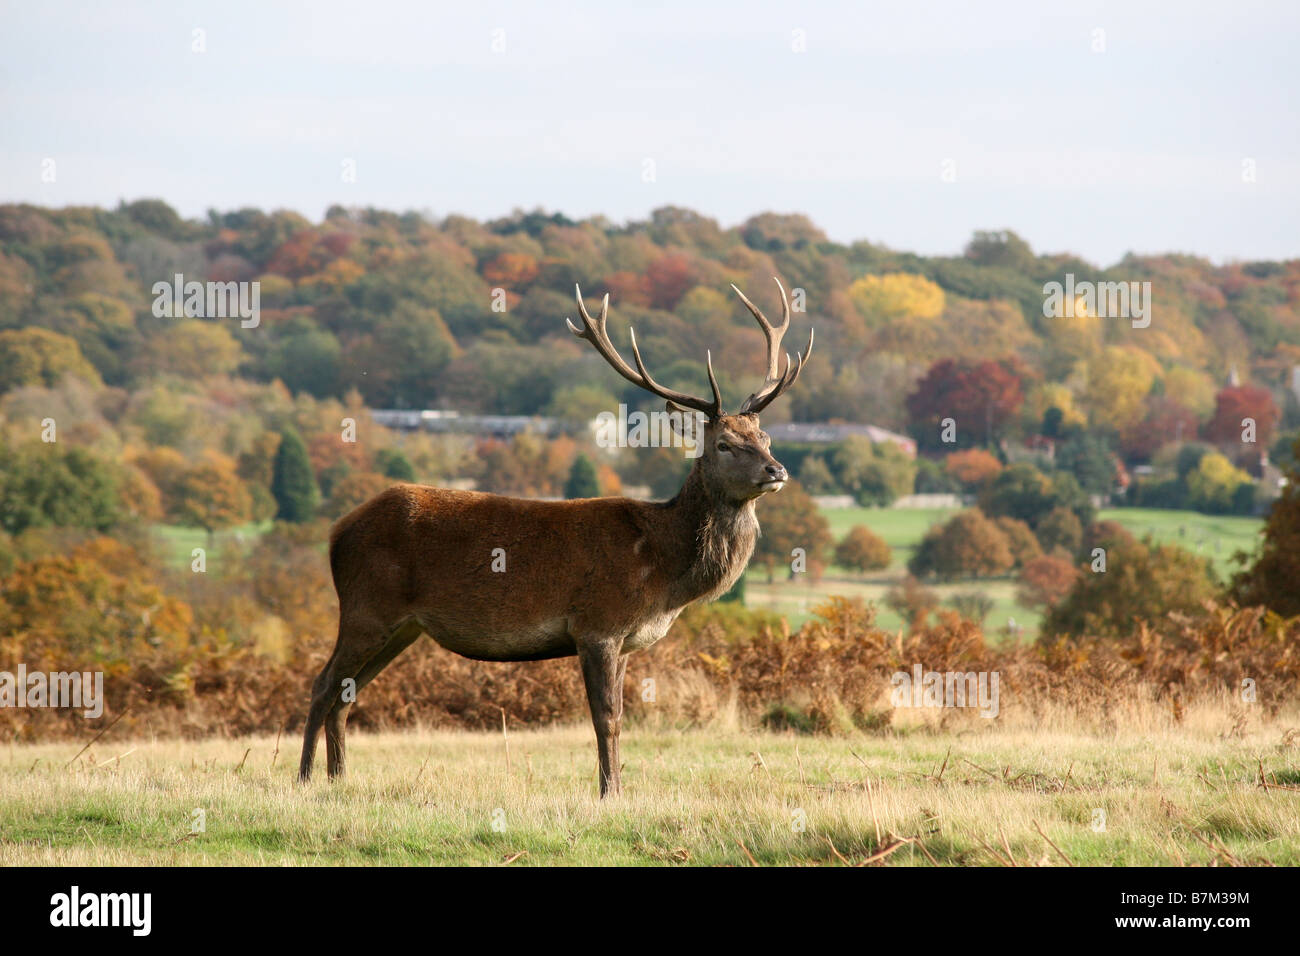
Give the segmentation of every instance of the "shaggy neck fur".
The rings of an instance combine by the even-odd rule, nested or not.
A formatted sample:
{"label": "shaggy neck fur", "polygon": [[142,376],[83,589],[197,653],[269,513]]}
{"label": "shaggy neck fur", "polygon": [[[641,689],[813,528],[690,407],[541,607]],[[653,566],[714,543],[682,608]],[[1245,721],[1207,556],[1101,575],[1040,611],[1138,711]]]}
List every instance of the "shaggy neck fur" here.
{"label": "shaggy neck fur", "polygon": [[712,600],[729,590],[745,569],[753,552],[759,532],[754,499],[738,502],[724,498],[704,480],[698,466],[692,469],[679,494],[663,506],[677,517],[675,533],[694,542],[690,559],[673,585],[669,601],[679,607],[698,600]]}

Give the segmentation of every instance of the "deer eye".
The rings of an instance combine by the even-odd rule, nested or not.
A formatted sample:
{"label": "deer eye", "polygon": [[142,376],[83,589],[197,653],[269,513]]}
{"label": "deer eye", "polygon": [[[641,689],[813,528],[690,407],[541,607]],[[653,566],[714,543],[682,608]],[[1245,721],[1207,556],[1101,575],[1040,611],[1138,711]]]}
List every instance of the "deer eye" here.
{"label": "deer eye", "polygon": [[731,446],[727,443],[723,441],[719,441],[716,447],[719,452],[731,452]]}

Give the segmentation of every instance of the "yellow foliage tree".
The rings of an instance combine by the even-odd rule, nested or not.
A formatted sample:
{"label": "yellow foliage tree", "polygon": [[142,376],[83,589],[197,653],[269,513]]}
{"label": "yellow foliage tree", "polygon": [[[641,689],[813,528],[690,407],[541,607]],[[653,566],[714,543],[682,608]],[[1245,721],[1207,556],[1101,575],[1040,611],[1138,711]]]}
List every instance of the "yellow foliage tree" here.
{"label": "yellow foliage tree", "polygon": [[1151,355],[1133,348],[1112,346],[1106,348],[1097,359],[1088,363],[1084,396],[1093,424],[1110,426],[1119,429],[1130,426],[1142,418],[1146,410],[1146,400],[1161,370],[1158,363]]}
{"label": "yellow foliage tree", "polygon": [[906,273],[892,273],[884,275],[866,275],[853,282],[848,289],[849,298],[868,321],[874,323],[893,321],[908,318],[926,320],[937,318],[945,308],[945,296],[941,287],[922,276]]}

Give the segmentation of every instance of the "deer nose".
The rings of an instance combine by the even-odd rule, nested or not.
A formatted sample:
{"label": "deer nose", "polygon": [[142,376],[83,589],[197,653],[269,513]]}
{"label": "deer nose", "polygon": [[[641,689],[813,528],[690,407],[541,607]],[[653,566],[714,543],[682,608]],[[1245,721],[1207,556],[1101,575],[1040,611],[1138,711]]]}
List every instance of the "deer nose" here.
{"label": "deer nose", "polygon": [[782,481],[787,480],[788,474],[784,466],[776,463],[765,466],[766,473],[774,480],[778,480]]}

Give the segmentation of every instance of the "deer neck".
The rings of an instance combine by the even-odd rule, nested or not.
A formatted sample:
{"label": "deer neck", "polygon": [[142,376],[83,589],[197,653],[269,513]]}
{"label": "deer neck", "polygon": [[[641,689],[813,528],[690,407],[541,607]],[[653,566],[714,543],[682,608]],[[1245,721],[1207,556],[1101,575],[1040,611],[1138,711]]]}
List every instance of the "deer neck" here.
{"label": "deer neck", "polygon": [[759,531],[753,500],[738,502],[726,499],[704,479],[697,464],[692,470],[678,495],[664,506],[672,516],[669,525],[680,552],[686,555],[679,568],[670,590],[670,602],[677,607],[699,600],[711,600],[728,591],[744,571],[752,555]]}

